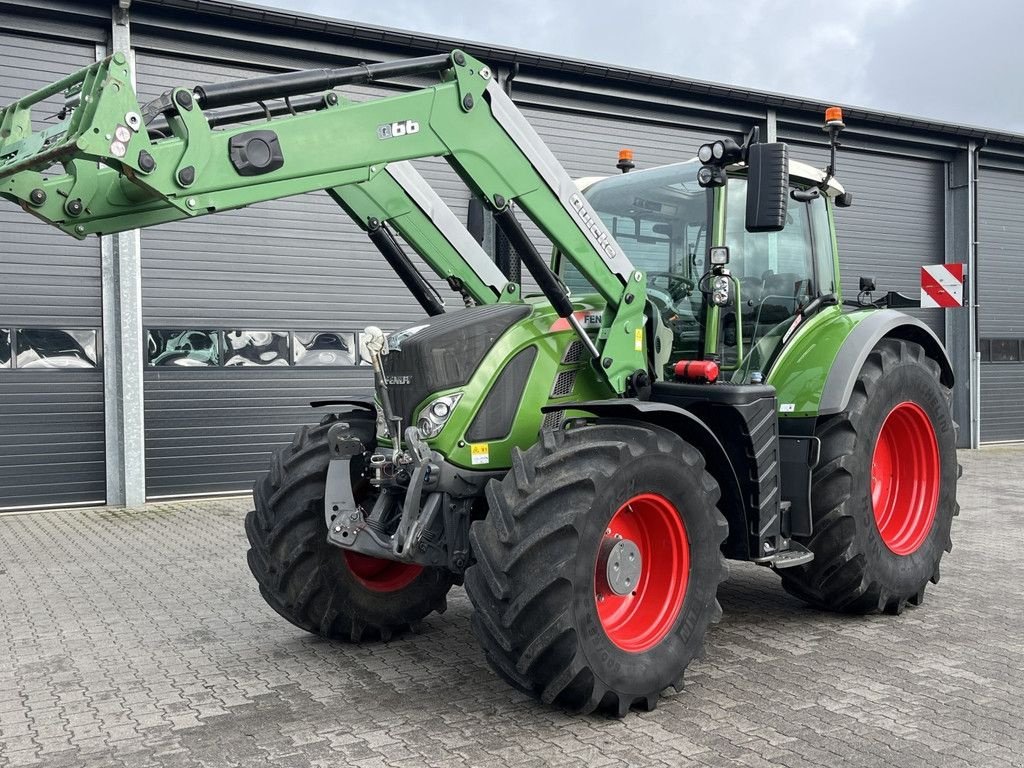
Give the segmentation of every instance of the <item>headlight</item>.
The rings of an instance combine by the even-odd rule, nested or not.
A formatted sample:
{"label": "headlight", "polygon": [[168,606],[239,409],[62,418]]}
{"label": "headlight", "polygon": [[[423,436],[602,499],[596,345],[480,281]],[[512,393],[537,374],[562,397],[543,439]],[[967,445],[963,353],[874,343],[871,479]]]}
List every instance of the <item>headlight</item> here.
{"label": "headlight", "polygon": [[461,397],[461,393],[438,397],[431,401],[420,411],[417,421],[417,426],[423,438],[432,438],[438,435],[449,419]]}
{"label": "headlight", "polygon": [[727,304],[729,299],[729,278],[723,275],[715,277],[712,283],[712,300],[715,305],[719,306],[723,306]]}

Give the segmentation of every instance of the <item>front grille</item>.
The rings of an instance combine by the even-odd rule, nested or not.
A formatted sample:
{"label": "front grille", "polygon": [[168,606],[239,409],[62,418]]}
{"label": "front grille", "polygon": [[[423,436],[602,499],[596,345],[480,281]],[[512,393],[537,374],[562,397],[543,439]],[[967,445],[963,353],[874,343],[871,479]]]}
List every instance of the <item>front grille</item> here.
{"label": "front grille", "polygon": [[579,340],[575,340],[567,346],[561,361],[562,364],[574,364],[579,362],[583,359],[585,348],[583,342]]}
{"label": "front grille", "polygon": [[575,384],[578,371],[572,370],[560,372],[556,377],[549,397],[554,398],[564,397],[570,395],[573,391]]}
{"label": "front grille", "polygon": [[490,305],[454,311],[423,321],[418,332],[401,340],[400,344],[381,360],[389,383],[390,397],[395,411],[405,424],[413,423],[413,409],[430,394],[465,385],[476,371],[484,357],[493,347],[498,338],[514,324],[530,314],[530,308],[525,305]]}
{"label": "front grille", "polygon": [[553,411],[545,414],[542,424],[542,430],[554,430],[559,428],[563,421],[564,415],[564,411]]}

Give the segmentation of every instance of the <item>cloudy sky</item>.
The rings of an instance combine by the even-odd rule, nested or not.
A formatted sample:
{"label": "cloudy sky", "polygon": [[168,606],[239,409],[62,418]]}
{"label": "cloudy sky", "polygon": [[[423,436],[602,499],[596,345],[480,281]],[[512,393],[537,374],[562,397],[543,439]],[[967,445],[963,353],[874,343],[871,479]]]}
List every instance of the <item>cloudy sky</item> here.
{"label": "cloudy sky", "polygon": [[800,0],[661,0],[655,2],[526,0],[481,3],[476,0],[246,0],[253,3],[349,20],[664,72],[693,78],[986,127],[1024,133],[1024,43],[1019,34],[1024,21],[1024,4],[1010,0],[854,0],[831,2]]}

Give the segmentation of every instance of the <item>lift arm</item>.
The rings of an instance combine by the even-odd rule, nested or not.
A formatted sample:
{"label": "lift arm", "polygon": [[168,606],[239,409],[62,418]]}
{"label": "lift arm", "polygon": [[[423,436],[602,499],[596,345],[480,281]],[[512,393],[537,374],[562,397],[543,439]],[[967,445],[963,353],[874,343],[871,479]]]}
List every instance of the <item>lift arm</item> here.
{"label": "lift arm", "polygon": [[[359,67],[291,73],[215,85],[172,89],[143,112],[133,94],[126,58],[119,53],[0,110],[0,195],[18,203],[27,211],[77,237],[145,227],[322,189],[329,190],[347,211],[361,217],[370,210],[351,188],[386,175],[393,181],[401,161],[432,156],[445,158],[472,190],[502,218],[514,200],[607,301],[598,344],[599,366],[615,391],[624,392],[631,373],[647,369],[643,315],[646,302],[644,281],[546,146],[493,79],[487,66],[460,51],[447,55]],[[440,72],[441,84],[358,104],[326,98],[324,108],[291,114],[257,126],[212,127],[203,110],[301,94],[342,84],[429,71]],[[30,111],[34,103],[63,92],[68,106],[64,122],[40,132],[32,132]],[[571,302],[541,261],[527,264],[558,313],[574,324]],[[423,241],[422,215],[391,216],[393,225],[422,253],[434,253]],[[476,258],[449,240],[450,249],[463,255],[443,268],[467,284],[480,274]],[[150,121],[165,120],[168,135],[151,135],[143,115]],[[48,174],[54,165],[62,165],[64,173]],[[477,286],[482,296],[496,286]]]}
{"label": "lift arm", "polygon": [[413,293],[418,293],[408,282],[417,280],[408,271],[392,261],[386,249],[392,247],[400,248],[390,235],[388,226],[393,227],[433,270],[455,289],[472,297],[476,304],[518,301],[520,296],[518,286],[506,277],[450,209],[408,161],[389,163],[383,171],[367,181],[327,189],[328,194],[371,238]]}

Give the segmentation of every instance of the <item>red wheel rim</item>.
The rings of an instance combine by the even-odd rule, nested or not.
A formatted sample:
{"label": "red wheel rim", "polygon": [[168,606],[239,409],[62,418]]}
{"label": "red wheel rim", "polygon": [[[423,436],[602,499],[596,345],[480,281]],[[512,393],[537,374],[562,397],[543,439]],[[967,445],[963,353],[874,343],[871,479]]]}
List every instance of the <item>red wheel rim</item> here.
{"label": "red wheel rim", "polygon": [[399,590],[409,585],[423,571],[423,566],[377,558],[355,552],[343,551],[343,555],[350,570],[359,582],[367,589],[378,592],[391,592]]}
{"label": "red wheel rim", "polygon": [[[630,594],[618,595],[605,586],[600,572],[595,577],[595,596],[599,618],[606,635],[617,647],[630,652],[644,652],[660,643],[675,624],[683,605],[689,577],[690,563],[689,544],[685,526],[675,506],[662,496],[650,493],[633,496],[621,506],[608,524],[606,540],[621,537],[634,543],[639,551],[642,565],[636,587]],[[602,568],[599,554],[598,571]]]}
{"label": "red wheel rim", "polygon": [[871,496],[875,521],[883,542],[896,555],[908,555],[918,550],[930,533],[936,514],[941,474],[937,441],[930,419],[921,407],[915,403],[907,401],[896,405],[883,422],[873,454],[871,468]]}

